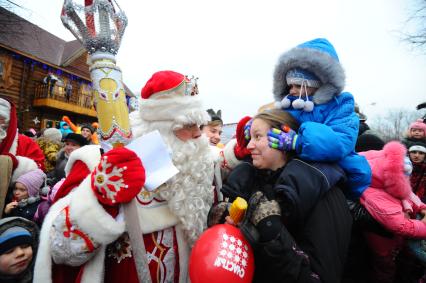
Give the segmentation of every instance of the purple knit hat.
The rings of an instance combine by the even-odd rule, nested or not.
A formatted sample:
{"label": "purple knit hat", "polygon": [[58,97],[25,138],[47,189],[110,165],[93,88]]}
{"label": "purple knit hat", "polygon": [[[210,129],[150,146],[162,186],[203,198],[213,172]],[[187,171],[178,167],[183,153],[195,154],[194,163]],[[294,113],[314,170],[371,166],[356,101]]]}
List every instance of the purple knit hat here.
{"label": "purple knit hat", "polygon": [[44,181],[46,177],[45,173],[41,170],[40,169],[36,169],[20,176],[16,181],[24,185],[27,189],[30,197],[34,197],[38,195],[39,191],[39,190],[44,183]]}

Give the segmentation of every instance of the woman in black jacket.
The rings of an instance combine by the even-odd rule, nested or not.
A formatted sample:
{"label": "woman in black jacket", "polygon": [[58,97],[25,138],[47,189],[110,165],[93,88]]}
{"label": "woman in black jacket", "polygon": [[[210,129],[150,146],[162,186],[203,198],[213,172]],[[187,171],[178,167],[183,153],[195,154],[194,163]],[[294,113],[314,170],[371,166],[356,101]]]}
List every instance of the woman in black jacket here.
{"label": "woman in black jacket", "polygon": [[[255,116],[251,124],[250,133],[251,138],[247,147],[251,152],[253,163],[242,163],[233,170],[221,192],[231,201],[238,196],[245,198],[250,204],[240,228],[253,247],[255,256],[255,269],[254,282],[315,282],[340,283],[350,238],[352,219],[344,196],[340,189],[336,186],[345,181],[345,174],[338,166],[331,164],[309,163],[294,157],[292,153],[274,149],[269,146],[267,134],[271,128],[281,128],[286,125],[297,132],[298,124],[291,115],[281,110],[268,110]],[[211,216],[218,213],[212,208]]]}

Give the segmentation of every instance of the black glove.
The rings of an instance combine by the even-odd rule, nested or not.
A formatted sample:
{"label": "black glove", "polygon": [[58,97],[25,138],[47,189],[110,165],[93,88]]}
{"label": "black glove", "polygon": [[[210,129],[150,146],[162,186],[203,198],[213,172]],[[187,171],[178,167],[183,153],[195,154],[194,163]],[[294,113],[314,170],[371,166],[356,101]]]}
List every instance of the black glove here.
{"label": "black glove", "polygon": [[375,233],[381,236],[388,238],[392,238],[393,234],[389,231],[384,228],[380,223],[375,220],[364,206],[359,202],[354,201],[350,200],[347,200],[348,205],[352,216],[354,221],[354,226],[359,227],[360,229]]}
{"label": "black glove", "polygon": [[231,204],[232,203],[226,202],[219,202],[218,204],[214,204],[210,209],[207,218],[207,227],[211,227],[217,224],[221,224],[225,223],[225,219],[229,214],[229,208]]}
{"label": "black glove", "polygon": [[275,239],[278,235],[283,225],[281,221],[281,210],[278,203],[274,200],[269,200],[264,196],[262,192],[258,191],[250,198],[247,211],[240,227],[243,234],[254,248],[258,242],[266,242]]}

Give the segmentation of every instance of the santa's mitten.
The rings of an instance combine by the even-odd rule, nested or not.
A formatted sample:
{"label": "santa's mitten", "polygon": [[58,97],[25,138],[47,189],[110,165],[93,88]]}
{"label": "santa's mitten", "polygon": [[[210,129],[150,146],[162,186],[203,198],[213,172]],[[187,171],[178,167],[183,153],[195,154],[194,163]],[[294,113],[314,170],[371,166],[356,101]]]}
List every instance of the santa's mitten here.
{"label": "santa's mitten", "polygon": [[93,191],[100,202],[105,205],[112,206],[121,203],[126,203],[132,200],[141,190],[145,182],[145,171],[141,161],[134,152],[123,147],[114,149],[103,155],[99,164],[91,174],[91,186]]}
{"label": "santa's mitten", "polygon": [[237,143],[234,148],[234,153],[237,159],[241,160],[250,155],[250,151],[247,148],[250,138],[249,131],[250,133],[250,127],[251,123],[250,122],[252,118],[248,116],[246,116],[241,119],[237,125],[236,132],[236,137]]}

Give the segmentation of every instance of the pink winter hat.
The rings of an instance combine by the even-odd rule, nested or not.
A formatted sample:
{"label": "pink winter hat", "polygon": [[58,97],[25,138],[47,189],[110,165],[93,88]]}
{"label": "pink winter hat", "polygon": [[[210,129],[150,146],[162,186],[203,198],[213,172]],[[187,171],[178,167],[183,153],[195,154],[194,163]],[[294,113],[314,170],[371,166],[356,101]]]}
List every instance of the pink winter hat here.
{"label": "pink winter hat", "polygon": [[418,129],[423,130],[423,131],[426,135],[426,125],[423,121],[422,119],[417,119],[416,121],[410,124],[409,128],[410,132],[412,129]]}
{"label": "pink winter hat", "polygon": [[45,173],[41,170],[40,169],[36,169],[29,172],[19,177],[16,181],[18,184],[18,182],[22,184],[27,188],[29,196],[32,197],[38,195],[40,187],[44,184],[44,181],[46,177]]}

